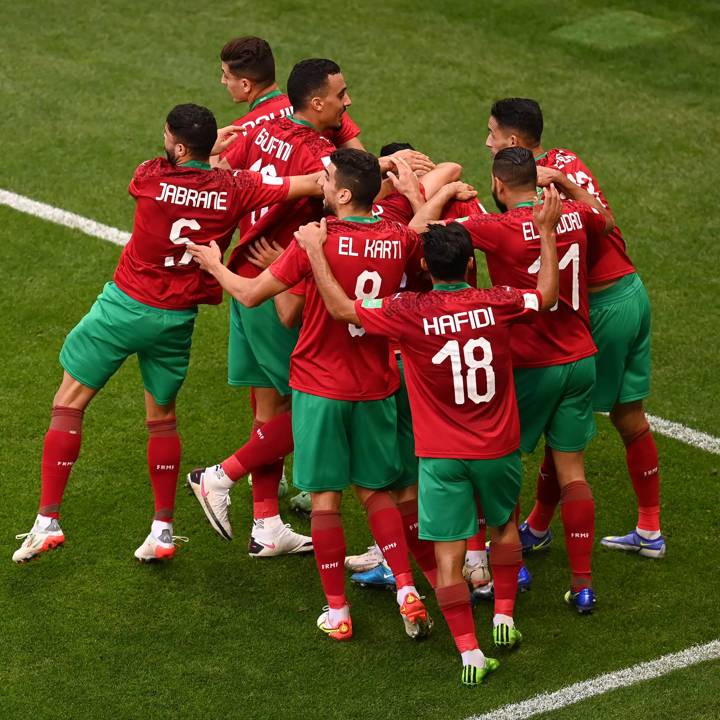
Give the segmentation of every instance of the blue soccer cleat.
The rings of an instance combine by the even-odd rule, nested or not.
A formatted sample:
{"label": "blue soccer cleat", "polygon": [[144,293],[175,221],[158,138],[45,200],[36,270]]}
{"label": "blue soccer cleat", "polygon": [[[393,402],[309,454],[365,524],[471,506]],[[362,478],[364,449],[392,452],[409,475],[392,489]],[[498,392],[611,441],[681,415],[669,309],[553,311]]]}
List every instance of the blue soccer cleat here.
{"label": "blue soccer cleat", "polygon": [[[475,588],[471,593],[471,600],[473,608],[479,602],[483,600],[490,601],[494,599],[493,582],[492,579],[488,584]],[[532,575],[526,566],[522,564],[518,572],[518,592],[525,592],[530,589],[532,581]]]}
{"label": "blue soccer cleat", "polygon": [[666,546],[665,541],[662,535],[653,540],[646,539],[641,536],[635,530],[624,536],[606,536],[601,539],[601,545],[607,548],[621,550],[628,552],[637,552],[640,556],[657,559],[663,557],[666,551]]}
{"label": "blue soccer cleat", "polygon": [[354,573],[351,577],[352,582],[362,587],[369,587],[392,590],[396,590],[396,583],[392,571],[387,564],[384,562],[364,572]]}
{"label": "blue soccer cleat", "polygon": [[527,521],[525,521],[518,528],[523,553],[526,553],[546,549],[552,543],[553,537],[552,532],[549,528],[546,533],[540,537],[536,536],[529,528]]}
{"label": "blue soccer cleat", "polygon": [[568,591],[565,595],[565,602],[575,607],[580,614],[588,614],[592,612],[596,604],[597,599],[591,587],[586,587],[577,592]]}
{"label": "blue soccer cleat", "polygon": [[518,575],[518,592],[525,592],[529,590],[531,586],[532,580],[532,576],[525,564],[522,564],[519,570]]}

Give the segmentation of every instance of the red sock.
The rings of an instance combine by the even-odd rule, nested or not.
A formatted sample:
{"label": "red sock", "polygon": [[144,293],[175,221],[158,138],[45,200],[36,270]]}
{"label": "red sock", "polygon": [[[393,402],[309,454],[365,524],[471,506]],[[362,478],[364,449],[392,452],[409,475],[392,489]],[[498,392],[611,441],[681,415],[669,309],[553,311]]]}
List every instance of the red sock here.
{"label": "red sock", "polygon": [[246,443],[222,463],[222,467],[225,473],[231,480],[236,481],[249,472],[255,473],[258,467],[269,465],[291,453],[293,449],[292,429],[290,412],[286,412],[265,423],[254,421],[250,437]]}
{"label": "red sock", "polygon": [[517,590],[518,573],[522,562],[522,546],[518,543],[493,543],[490,558],[494,586],[494,613],[506,615],[512,618]]}
{"label": "red sock", "polygon": [[147,421],[149,436],[147,446],[147,458],[150,477],[154,498],[154,519],[166,522],[172,522],[174,511],[175,497],[181,457],[181,441],[177,432],[176,418],[166,420],[156,421]]}
{"label": "red sock", "polygon": [[401,516],[405,533],[405,538],[411,553],[420,567],[433,588],[437,585],[437,567],[434,550],[434,542],[422,540],[418,538],[418,502],[416,498],[398,504],[398,510]]}
{"label": "red sock", "polygon": [[371,532],[394,575],[398,589],[408,585],[414,584],[408,555],[408,549],[403,528],[403,522],[397,507],[387,491],[375,491],[367,499],[364,504],[367,512]]}
{"label": "red sock", "polygon": [[557,480],[557,476],[551,448],[546,445],[544,458],[537,479],[536,502],[527,520],[529,527],[541,533],[545,533],[548,529],[560,499],[560,488]]}
{"label": "red sock", "polygon": [[467,585],[462,582],[453,585],[436,588],[436,596],[440,609],[444,616],[459,652],[461,653],[480,648],[476,637],[475,628]]}
{"label": "red sock", "polygon": [[311,515],[311,534],[313,542],[316,562],[320,576],[321,582],[329,607],[336,609],[344,607],[347,603],[344,588],[344,563],[346,547],[340,512],[331,511],[313,511]]}
{"label": "red sock", "polygon": [[562,488],[561,493],[561,515],[564,527],[567,553],[572,574],[572,589],[575,593],[582,588],[591,586],[591,556],[594,537],[594,519],[595,506],[590,486],[584,481],[574,481]]}
{"label": "red sock", "polygon": [[278,491],[284,467],[284,461],[281,459],[272,464],[256,468],[253,472],[252,485],[253,507],[253,515],[254,519],[273,517],[279,514]]}
{"label": "red sock", "polygon": [[638,505],[638,518],[637,527],[642,530],[651,531],[660,531],[660,494],[659,487],[660,483],[658,457],[656,444],[648,426],[645,430],[626,441],[626,457],[627,465],[637,499]]}
{"label": "red sock", "polygon": [[40,514],[59,519],[59,509],[67,482],[74,463],[78,459],[81,443],[81,434],[83,411],[63,406],[54,406],[52,409],[50,426],[45,436],[43,448],[41,468],[41,483]]}

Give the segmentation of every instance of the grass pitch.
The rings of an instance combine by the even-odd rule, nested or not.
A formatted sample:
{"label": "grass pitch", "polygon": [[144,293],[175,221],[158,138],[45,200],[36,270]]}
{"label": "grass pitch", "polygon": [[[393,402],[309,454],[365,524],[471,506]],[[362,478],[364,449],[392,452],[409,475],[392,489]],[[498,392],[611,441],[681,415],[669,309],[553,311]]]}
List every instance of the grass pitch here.
{"label": "grass pitch", "polygon": [[[594,562],[599,609],[591,618],[579,617],[560,602],[569,577],[561,541],[528,563],[535,576],[533,590],[518,600],[516,617],[526,641],[518,652],[500,655],[501,669],[481,689],[462,689],[454,646],[431,596],[437,631],[417,647],[404,636],[391,594],[350,589],[356,635],[351,644],[333,645],[313,628],[323,600],[312,557],[252,560],[245,553],[250,493],[244,483],[235,491],[232,508],[237,540],[225,545],[206,525],[194,500],[180,491],[175,530],[192,538],[168,567],[139,567],[131,556],[146,534],[152,506],[146,467],[141,382],[132,359],[92,404],[85,419],[83,451],[70,481],[62,518],[68,547],[24,568],[11,565],[15,533],[30,529],[38,494],[40,455],[51,399],[61,375],[57,357],[64,335],[79,320],[114,269],[119,248],[1,207],[2,277],[0,420],[2,429],[0,571],[3,642],[0,646],[0,717],[11,719],[46,714],[59,718],[142,718],[161,714],[184,718],[462,718],[718,637],[716,527],[719,457],[659,437],[667,557],[659,563],[597,551]],[[369,3],[350,8],[310,2],[233,3],[205,8],[186,2],[18,4],[3,8],[0,130],[5,141],[1,187],[129,230],[134,206],[125,189],[137,163],[161,152],[162,121],[173,104],[191,101],[210,106],[223,123],[239,115],[219,82],[219,47],[233,34],[259,34],[272,42],[281,82],[295,61],[311,55],[336,58],[344,71],[367,149],[406,139],[438,159],[458,159],[489,205],[489,154],[483,147],[489,105],[499,96],[524,95],[539,99],[546,115],[545,146],[564,145],[583,156],[604,187],[654,304],[654,371],[650,412],[720,436],[717,321],[716,166],[720,16],[714,3],[611,3],[602,9],[583,3],[487,3],[448,7],[432,2]],[[186,470],[224,457],[244,439],[249,428],[246,395],[225,386],[226,313],[225,307],[202,309],[197,325],[190,371],[178,404]],[[551,715],[554,720],[579,712],[597,718],[717,718],[720,663],[714,662],[610,694]],[[588,473],[597,501],[597,536],[631,529],[634,501],[619,441],[605,418],[598,418],[599,432],[588,453]],[[347,498],[345,518],[349,550],[360,551],[369,540],[357,503]],[[481,645],[491,648],[491,607],[475,610]],[[530,507],[536,458],[528,460],[523,505]]]}

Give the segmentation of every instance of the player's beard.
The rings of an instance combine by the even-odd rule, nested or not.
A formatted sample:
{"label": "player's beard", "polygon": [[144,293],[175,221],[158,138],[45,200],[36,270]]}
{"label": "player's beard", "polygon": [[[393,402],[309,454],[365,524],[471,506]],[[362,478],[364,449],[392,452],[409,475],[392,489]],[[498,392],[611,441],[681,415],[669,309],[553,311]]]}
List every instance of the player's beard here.
{"label": "player's beard", "polygon": [[167,159],[172,165],[176,165],[177,163],[177,157],[174,151],[175,150],[171,151],[166,148],[165,151]]}
{"label": "player's beard", "polygon": [[492,194],[495,203],[498,209],[501,213],[505,213],[508,209],[506,205],[499,200],[497,196],[493,191]]}

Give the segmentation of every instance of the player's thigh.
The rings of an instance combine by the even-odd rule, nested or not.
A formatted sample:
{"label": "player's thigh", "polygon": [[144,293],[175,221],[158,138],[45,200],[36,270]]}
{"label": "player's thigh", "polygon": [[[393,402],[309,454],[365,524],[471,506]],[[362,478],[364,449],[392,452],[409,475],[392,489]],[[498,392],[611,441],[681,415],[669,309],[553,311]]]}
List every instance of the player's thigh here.
{"label": "player's thigh", "polygon": [[646,290],[638,276],[637,281],[638,287],[632,298],[636,320],[637,332],[628,351],[624,375],[618,397],[618,403],[630,403],[647,398],[650,394],[651,378],[651,307]]}
{"label": "player's thigh", "polygon": [[418,506],[419,537],[424,540],[449,542],[469,538],[477,532],[478,522],[474,495],[475,489],[467,467],[467,461],[458,459],[419,458],[419,483]]}
{"label": "player's thigh", "polygon": [[584,449],[596,433],[595,421],[593,411],[593,396],[595,381],[595,363],[592,356],[562,366],[564,377],[561,395],[546,432],[547,443],[552,449],[564,452],[576,452]]}
{"label": "player's thigh", "polygon": [[349,402],[324,398],[299,391],[292,391],[292,425],[294,446],[293,485],[304,491],[311,492],[342,491],[350,484],[350,444],[348,436],[353,403]]}
{"label": "player's thigh", "polygon": [[397,412],[395,396],[391,396],[383,400],[362,401],[353,403],[348,436],[351,448],[350,463],[351,483],[369,489],[391,489],[401,473],[401,466],[397,430]]}
{"label": "player's thigh", "polygon": [[190,310],[173,311],[153,309],[154,315],[148,317],[147,323],[143,325],[142,339],[143,347],[138,352],[139,365],[145,388],[159,406],[167,406],[174,401],[186,377],[189,364],[191,347],[196,311]]}
{"label": "player's thigh", "polygon": [[533,452],[541,438],[548,428],[559,400],[559,391],[562,375],[561,366],[551,366],[538,368],[518,368],[514,370],[514,381],[520,421],[521,438],[520,449],[525,453]]}
{"label": "player's thigh", "polygon": [[81,384],[95,390],[102,388],[113,374],[117,371],[126,358],[136,351],[136,329],[142,321],[142,316],[133,305],[142,305],[134,301],[128,303],[129,297],[123,293],[112,283],[107,283],[89,311],[65,338],[60,354],[60,363],[68,374]]}
{"label": "player's thigh", "polygon": [[522,468],[520,451],[518,450],[500,458],[469,460],[467,462],[471,478],[482,507],[486,522],[489,527],[498,527],[504,525],[516,507],[520,492],[522,480]]}
{"label": "player's thigh", "polygon": [[[290,357],[297,342],[299,331],[297,327],[287,328],[279,321],[273,300],[267,300],[258,307],[248,308],[238,304],[237,309],[241,318],[244,335],[252,354],[252,365],[246,368],[251,374],[243,376],[241,372],[235,373],[235,383],[259,387],[273,387],[282,395],[290,395],[289,380]],[[256,379],[259,370],[261,384],[253,385],[250,380]]]}

